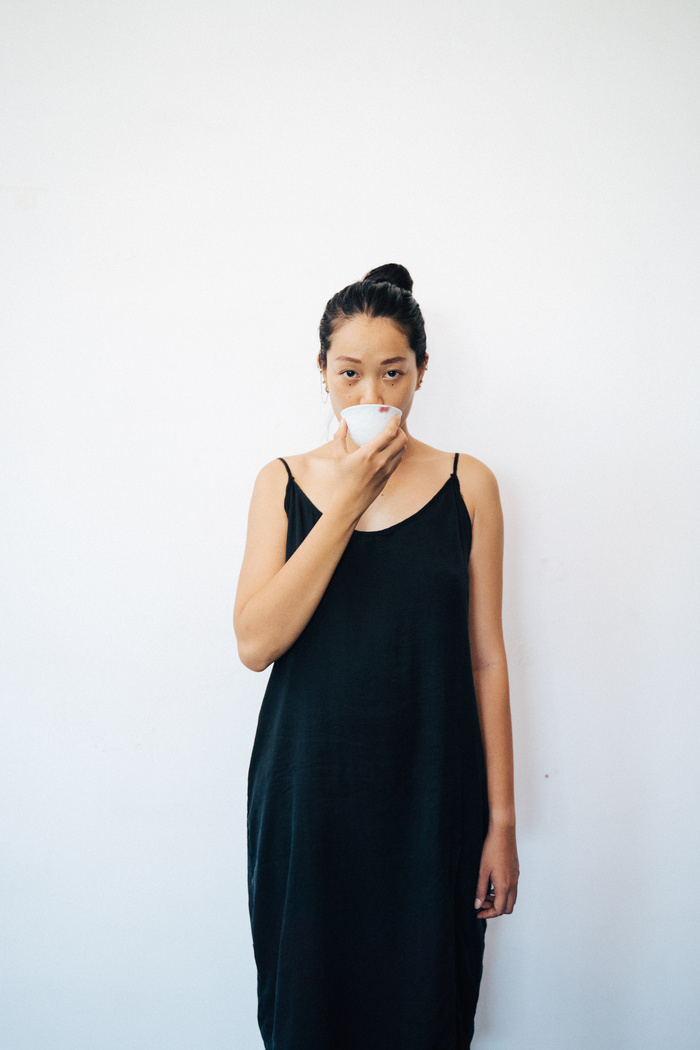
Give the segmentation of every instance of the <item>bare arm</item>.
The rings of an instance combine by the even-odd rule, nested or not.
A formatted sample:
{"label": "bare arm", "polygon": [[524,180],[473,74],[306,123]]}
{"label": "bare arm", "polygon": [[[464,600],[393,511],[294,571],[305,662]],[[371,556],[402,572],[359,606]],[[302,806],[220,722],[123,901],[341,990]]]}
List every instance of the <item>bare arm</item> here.
{"label": "bare arm", "polygon": [[333,496],[325,512],[289,560],[285,562],[287,525],[283,502],[286,474],[280,462],[269,463],[258,475],[250,507],[247,542],[234,608],[234,625],[241,661],[252,670],[263,670],[288,650],[304,629],[318,606],[359,519],[383,488],[401,459],[406,439],[396,416],[378,437],[351,454],[345,445],[346,423],[341,423],[334,440],[335,482]]}
{"label": "bare arm", "polygon": [[[470,579],[470,641],[475,688],[486,761],[490,823],[484,847],[476,896],[480,916],[486,918],[512,912],[516,897],[519,869],[515,836],[515,820],[512,734],[507,663],[502,628],[503,521],[497,482],[490,470],[479,463],[478,470],[469,472],[474,495],[473,538],[469,565]],[[489,881],[494,885],[494,896],[488,896]]]}

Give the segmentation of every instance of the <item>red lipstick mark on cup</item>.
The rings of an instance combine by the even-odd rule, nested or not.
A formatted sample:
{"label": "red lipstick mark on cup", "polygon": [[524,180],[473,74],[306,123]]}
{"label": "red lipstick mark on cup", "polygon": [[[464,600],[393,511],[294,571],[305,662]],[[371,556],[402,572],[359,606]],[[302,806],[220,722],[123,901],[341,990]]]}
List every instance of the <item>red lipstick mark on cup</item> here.
{"label": "red lipstick mark on cup", "polygon": [[380,413],[384,413],[389,411],[389,407],[387,406],[380,406],[379,411]]}

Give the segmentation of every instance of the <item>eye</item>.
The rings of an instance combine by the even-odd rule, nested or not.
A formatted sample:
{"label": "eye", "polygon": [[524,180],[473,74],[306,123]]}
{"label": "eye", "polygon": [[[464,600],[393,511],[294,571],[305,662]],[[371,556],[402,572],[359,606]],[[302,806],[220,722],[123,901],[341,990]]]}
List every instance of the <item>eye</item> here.
{"label": "eye", "polygon": [[390,379],[395,379],[402,375],[401,371],[397,369],[389,369],[386,374]]}
{"label": "eye", "polygon": [[350,369],[346,369],[340,373],[340,374],[345,376],[350,379],[354,378],[358,375],[354,370]]}

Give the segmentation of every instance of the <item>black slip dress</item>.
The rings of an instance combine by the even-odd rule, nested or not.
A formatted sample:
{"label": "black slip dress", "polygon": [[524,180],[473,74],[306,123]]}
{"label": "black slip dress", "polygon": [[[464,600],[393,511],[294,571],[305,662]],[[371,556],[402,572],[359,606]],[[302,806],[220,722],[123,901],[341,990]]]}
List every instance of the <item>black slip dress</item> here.
{"label": "black slip dress", "polygon": [[[248,875],[249,905],[258,983],[258,1021],[266,1050],[465,1050],[470,1046],[481,974],[486,920],[477,918],[474,903],[481,852],[488,825],[485,763],[471,667],[468,632],[470,517],[460,492],[455,455],[453,472],[426,506],[394,526],[371,532],[355,531],[310,622],[291,648],[274,664],[261,707],[248,774]],[[289,476],[284,503],[288,519],[287,558],[295,551],[322,515],[297,485],[284,459]]]}

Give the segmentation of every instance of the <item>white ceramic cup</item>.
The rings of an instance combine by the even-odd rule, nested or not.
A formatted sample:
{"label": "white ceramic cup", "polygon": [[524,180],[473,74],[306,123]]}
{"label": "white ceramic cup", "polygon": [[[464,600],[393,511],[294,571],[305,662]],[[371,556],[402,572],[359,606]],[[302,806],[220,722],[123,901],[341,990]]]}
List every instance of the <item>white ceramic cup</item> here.
{"label": "white ceramic cup", "polygon": [[391,418],[395,415],[401,416],[401,411],[393,406],[376,404],[360,404],[342,410],[340,414],[342,418],[346,420],[351,438],[359,447],[378,435],[386,426]]}

